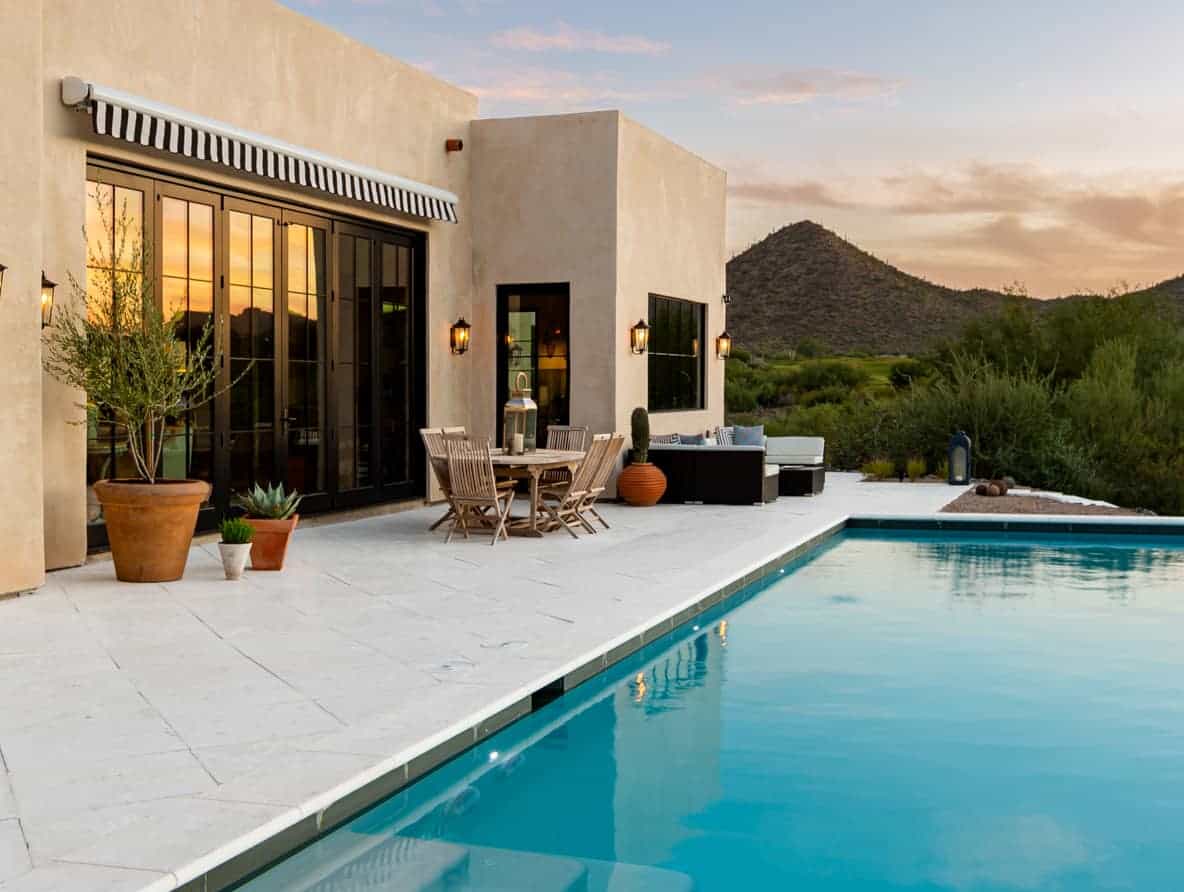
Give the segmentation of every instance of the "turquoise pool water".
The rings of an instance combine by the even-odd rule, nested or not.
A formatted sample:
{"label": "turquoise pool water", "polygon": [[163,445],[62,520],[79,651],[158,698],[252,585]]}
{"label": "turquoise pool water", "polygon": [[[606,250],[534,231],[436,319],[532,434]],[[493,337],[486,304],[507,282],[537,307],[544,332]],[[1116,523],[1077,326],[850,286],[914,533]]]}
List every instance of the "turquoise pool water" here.
{"label": "turquoise pool water", "polygon": [[774,580],[768,580],[503,732],[244,886],[251,892],[399,890],[818,890],[1168,890],[1184,881],[1184,549],[1170,541],[862,534],[852,531]]}

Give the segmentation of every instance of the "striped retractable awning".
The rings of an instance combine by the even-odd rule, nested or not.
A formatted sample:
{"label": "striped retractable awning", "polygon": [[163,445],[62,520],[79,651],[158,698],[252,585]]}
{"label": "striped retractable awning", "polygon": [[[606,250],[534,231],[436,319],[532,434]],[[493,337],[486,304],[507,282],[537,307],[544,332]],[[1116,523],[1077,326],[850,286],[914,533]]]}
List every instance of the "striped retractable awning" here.
{"label": "striped retractable awning", "polygon": [[298,147],[76,78],[64,78],[62,85],[62,102],[68,106],[90,111],[94,133],[137,145],[223,166],[248,174],[316,190],[414,216],[453,223],[457,222],[457,196],[451,192]]}

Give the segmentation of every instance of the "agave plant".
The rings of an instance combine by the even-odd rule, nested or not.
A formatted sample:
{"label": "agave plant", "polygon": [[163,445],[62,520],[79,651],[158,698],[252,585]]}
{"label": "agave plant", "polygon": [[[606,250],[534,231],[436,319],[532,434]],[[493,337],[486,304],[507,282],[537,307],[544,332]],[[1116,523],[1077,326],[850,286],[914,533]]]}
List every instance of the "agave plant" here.
{"label": "agave plant", "polygon": [[286,494],[282,484],[270,485],[265,489],[256,483],[250,491],[235,497],[234,503],[243,509],[249,517],[264,519],[287,519],[293,514],[303,498],[296,490]]}

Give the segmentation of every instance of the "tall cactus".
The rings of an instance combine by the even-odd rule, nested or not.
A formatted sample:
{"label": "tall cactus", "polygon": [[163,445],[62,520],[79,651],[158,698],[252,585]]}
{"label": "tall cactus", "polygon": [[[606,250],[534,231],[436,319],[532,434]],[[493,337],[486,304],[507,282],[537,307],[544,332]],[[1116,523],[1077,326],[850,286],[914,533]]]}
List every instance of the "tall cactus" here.
{"label": "tall cactus", "polygon": [[648,459],[648,453],[650,442],[650,427],[647,409],[638,406],[631,413],[631,427],[634,461],[638,463],[646,463]]}

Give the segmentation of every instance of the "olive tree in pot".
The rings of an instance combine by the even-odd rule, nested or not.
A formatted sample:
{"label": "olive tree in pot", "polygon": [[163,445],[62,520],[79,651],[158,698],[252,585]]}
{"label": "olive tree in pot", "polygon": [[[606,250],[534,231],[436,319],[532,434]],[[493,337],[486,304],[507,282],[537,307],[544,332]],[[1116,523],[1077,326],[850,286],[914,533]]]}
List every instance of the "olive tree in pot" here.
{"label": "olive tree in pot", "polygon": [[251,569],[256,570],[282,570],[288,545],[300,516],[295,513],[302,497],[296,490],[287,495],[282,484],[265,488],[257,484],[248,492],[235,498],[235,504],[245,510],[244,521],[254,529],[251,551]]}
{"label": "olive tree in pot", "polygon": [[[201,480],[165,479],[160,474],[166,424],[213,399],[217,364],[209,322],[186,343],[181,312],[166,319],[154,298],[148,253],[125,206],[115,219],[115,226],[102,245],[88,239],[88,267],[86,284],[69,275],[72,300],[62,308],[44,337],[43,364],[48,374],[84,395],[83,416],[77,423],[86,424],[86,412],[109,418],[123,435],[138,477],[98,481],[93,489],[103,511],[117,579],[130,582],[174,581],[183,575],[200,505],[209,497],[210,485]],[[110,198],[104,212],[112,211]]]}
{"label": "olive tree in pot", "polygon": [[632,450],[631,462],[626,466],[618,477],[617,486],[618,492],[627,503],[634,506],[651,506],[657,503],[664,493],[667,485],[666,477],[660,469],[648,461],[650,434],[648,412],[643,408],[639,407],[634,409],[631,416]]}

